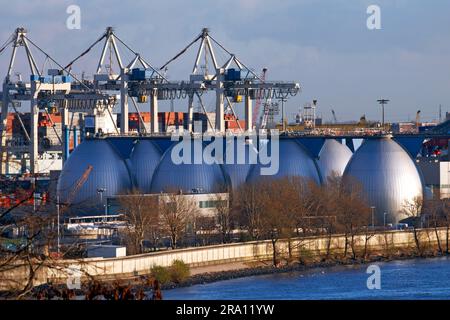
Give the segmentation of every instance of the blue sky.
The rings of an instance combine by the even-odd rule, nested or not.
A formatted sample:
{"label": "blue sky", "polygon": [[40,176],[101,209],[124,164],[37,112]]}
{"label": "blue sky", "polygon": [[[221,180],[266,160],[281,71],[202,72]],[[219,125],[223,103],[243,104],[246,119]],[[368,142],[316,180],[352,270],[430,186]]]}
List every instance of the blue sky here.
{"label": "blue sky", "polygon": [[[314,98],[319,100],[319,113],[327,120],[331,119],[331,109],[335,110],[339,120],[356,120],[363,114],[374,120],[380,118],[380,109],[375,100],[383,97],[391,100],[386,113],[387,120],[394,121],[413,119],[417,110],[421,109],[424,120],[437,119],[439,103],[444,111],[450,111],[450,2],[445,0],[422,1],[416,0],[277,0],[245,0],[189,1],[185,0],[147,1],[72,1],[48,0],[16,3],[0,0],[0,45],[6,40],[17,26],[25,26],[29,31],[29,36],[62,63],[66,63],[82,51],[100,35],[108,25],[113,26],[119,36],[156,66],[160,66],[196,36],[204,26],[211,29],[211,34],[256,71],[268,67],[268,79],[300,81],[303,89],[302,93],[287,103],[287,115],[290,119],[300,106]],[[194,49],[170,67],[168,75],[173,80],[187,79],[193,63]],[[66,29],[66,7],[75,3],[81,7],[81,30]],[[366,26],[366,9],[371,3],[381,7],[381,30],[368,30]],[[73,66],[76,73],[94,71],[100,48]],[[0,55],[0,77],[6,70],[9,51]],[[183,110],[186,103],[176,104],[176,109]],[[41,66],[44,59],[36,53]]]}

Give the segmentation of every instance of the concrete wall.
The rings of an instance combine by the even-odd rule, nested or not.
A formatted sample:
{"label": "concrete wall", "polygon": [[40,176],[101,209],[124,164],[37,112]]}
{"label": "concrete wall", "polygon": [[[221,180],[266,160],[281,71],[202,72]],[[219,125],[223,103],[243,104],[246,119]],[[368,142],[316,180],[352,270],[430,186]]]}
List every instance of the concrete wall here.
{"label": "concrete wall", "polygon": [[444,161],[440,162],[440,197],[441,199],[448,198],[450,197],[450,162],[448,161]]}
{"label": "concrete wall", "polygon": [[[107,259],[97,258],[74,260],[65,260],[51,267],[42,266],[35,278],[36,285],[50,281],[57,282],[63,281],[75,270],[81,270],[82,274],[94,277],[111,279],[139,275],[148,274],[152,266],[170,266],[174,260],[182,260],[192,267],[239,262],[251,262],[271,259],[273,254],[271,241],[261,241],[255,242],[239,243],[175,250],[124,257]],[[383,250],[399,248],[415,248],[414,235],[412,231],[390,231],[382,233],[377,233],[367,240],[368,250]],[[291,240],[291,247],[295,256],[307,251],[309,255],[316,255],[326,252],[329,239],[325,237],[310,237],[308,238],[299,238]],[[25,267],[16,268],[12,271],[0,273],[0,290],[13,282],[6,279],[16,281],[27,274]],[[434,229],[423,229],[418,232],[420,242],[424,245],[435,245],[437,241]],[[333,252],[343,252],[345,245],[345,237],[341,235],[336,235],[331,237],[331,247]],[[285,239],[277,242],[277,251],[282,255],[286,255],[288,251],[288,243]],[[355,247],[361,251],[364,247],[366,240],[365,235],[359,235],[355,237]],[[439,229],[439,236],[441,243],[445,244],[446,234],[446,229]]]}

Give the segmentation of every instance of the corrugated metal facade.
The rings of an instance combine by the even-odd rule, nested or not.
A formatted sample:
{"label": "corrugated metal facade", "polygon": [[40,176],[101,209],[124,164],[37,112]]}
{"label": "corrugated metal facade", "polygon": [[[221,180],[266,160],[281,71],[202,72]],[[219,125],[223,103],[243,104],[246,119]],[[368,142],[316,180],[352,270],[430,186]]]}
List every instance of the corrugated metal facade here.
{"label": "corrugated metal facade", "polygon": [[[158,166],[155,171],[152,181],[151,188],[152,193],[180,191],[184,193],[190,193],[194,192],[207,193],[222,192],[229,182],[227,177],[220,164],[207,164],[202,161],[202,164],[194,164],[194,157],[195,151],[194,143],[190,144],[191,147],[190,164],[182,163],[177,165],[172,159],[172,151],[176,146],[180,147],[183,142],[179,142],[171,147],[164,153]],[[202,153],[206,145],[203,144],[201,147]]]}
{"label": "corrugated metal facade", "polygon": [[411,203],[415,196],[423,196],[423,189],[421,179],[417,169],[414,163],[406,151],[398,144],[390,138],[386,137],[377,139],[366,139],[359,149],[354,154],[346,168],[344,174],[344,178],[354,179],[360,183],[367,196],[369,207],[374,205],[378,224],[383,224],[384,220],[384,212],[388,213],[385,221],[395,223],[406,217],[399,212],[404,209],[407,202]]}
{"label": "corrugated metal facade", "polygon": [[349,161],[353,154],[347,146],[340,143],[334,139],[327,139],[321,149],[319,153],[317,162],[323,179],[325,182],[327,177],[332,176],[333,172],[340,176],[342,175]]}
{"label": "corrugated metal facade", "polygon": [[[279,158],[273,157],[273,161],[279,160],[279,170],[274,176],[260,176],[260,169],[271,165],[250,164],[248,154],[251,146],[245,146],[245,164],[237,164],[237,147],[234,143],[233,164],[208,164],[200,157],[202,164],[194,164],[194,145],[191,146],[191,164],[175,164],[171,157],[173,148],[180,145],[169,140],[133,138],[128,142],[106,138],[108,139],[87,139],[71,154],[61,173],[57,187],[61,202],[65,202],[70,191],[81,177],[88,166],[92,165],[93,169],[87,180],[77,193],[73,205],[88,204],[100,207],[100,197],[96,189],[104,188],[103,198],[126,192],[136,186],[146,193],[158,193],[162,191],[173,191],[209,193],[223,191],[226,186],[237,187],[246,181],[251,182],[257,181],[262,177],[279,177],[298,176],[308,178],[319,184],[333,169],[342,172],[351,153],[348,148],[333,139],[326,141],[322,149],[317,163],[303,145],[294,139],[279,139]],[[376,207],[378,222],[383,221],[383,213],[387,212],[391,217],[390,221],[397,222],[400,217],[398,213],[407,201],[418,195],[422,195],[422,183],[415,164],[404,149],[390,138],[367,139],[351,158],[344,172],[344,177],[353,177],[362,184],[370,205]],[[161,157],[160,141],[167,149]],[[207,144],[201,144],[202,153]],[[225,145],[224,157],[228,153]],[[129,154],[133,144],[133,151]]]}
{"label": "corrugated metal facade", "polygon": [[154,172],[160,161],[162,154],[159,148],[155,146],[151,140],[141,139],[136,144],[133,150],[130,158],[132,167],[131,170],[136,183],[136,188],[143,193],[149,193],[151,189],[151,184]]}
{"label": "corrugated metal facade", "polygon": [[[263,165],[259,163],[253,166],[249,173],[247,180],[249,182],[255,182],[264,177],[274,178],[291,177],[303,177],[307,179],[310,179],[320,185],[321,180],[317,165],[315,161],[304,147],[299,143],[293,139],[281,139],[279,142],[279,160],[274,156],[274,160],[279,161],[279,169],[277,174],[270,176],[261,175],[261,168],[268,167],[271,165]],[[272,142],[269,142],[268,147],[270,148]]]}
{"label": "corrugated metal facade", "polygon": [[[224,160],[223,169],[229,176],[232,188],[236,189],[245,182],[248,175],[255,161],[252,162],[252,157],[255,157],[256,160],[258,152],[256,147],[252,144],[244,144],[240,141],[235,138],[233,142],[229,141],[229,143],[225,144]],[[241,151],[242,148],[244,152]]]}
{"label": "corrugated metal facade", "polygon": [[100,196],[97,191],[100,188],[105,189],[102,195],[103,199],[108,196],[124,193],[131,189],[132,185],[129,171],[124,161],[106,140],[93,140],[87,139],[74,150],[65,164],[58,181],[57,192],[60,196],[60,201],[65,203],[68,196],[90,164],[93,168],[86,181],[77,192],[73,200],[72,207],[88,207],[100,205]]}

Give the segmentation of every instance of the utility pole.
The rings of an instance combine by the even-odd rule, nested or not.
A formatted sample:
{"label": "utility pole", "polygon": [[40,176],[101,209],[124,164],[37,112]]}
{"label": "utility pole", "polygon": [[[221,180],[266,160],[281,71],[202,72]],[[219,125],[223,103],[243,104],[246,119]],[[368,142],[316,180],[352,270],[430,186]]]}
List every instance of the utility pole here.
{"label": "utility pole", "polygon": [[384,130],[385,124],[385,111],[384,106],[391,100],[385,99],[380,99],[376,101],[381,105],[382,109],[382,126]]}

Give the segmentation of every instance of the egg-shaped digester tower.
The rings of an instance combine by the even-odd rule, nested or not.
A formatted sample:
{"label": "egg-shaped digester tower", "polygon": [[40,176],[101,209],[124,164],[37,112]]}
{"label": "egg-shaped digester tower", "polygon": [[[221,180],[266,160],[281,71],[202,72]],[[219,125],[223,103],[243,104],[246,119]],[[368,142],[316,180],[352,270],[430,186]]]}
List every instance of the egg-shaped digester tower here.
{"label": "egg-shaped digester tower", "polygon": [[[276,153],[276,149],[273,145],[274,141],[271,140],[265,148],[270,148],[270,153],[271,163],[267,165],[262,164],[260,160],[252,168],[247,178],[247,182],[252,183],[256,182],[262,179],[274,179],[288,177],[301,177],[307,180],[311,180],[317,184],[321,184],[321,177],[317,165],[315,161],[304,147],[300,143],[293,139],[280,139],[279,141],[278,156]],[[270,167],[274,168],[278,165],[278,171],[272,175],[264,175],[261,169]],[[266,152],[263,148],[260,152]]]}
{"label": "egg-shaped digester tower", "polygon": [[142,139],[137,142],[132,151],[130,159],[132,166],[131,170],[133,175],[136,182],[136,187],[140,192],[145,193],[149,193],[151,190],[151,184],[154,173],[160,161],[162,154],[160,150],[151,140],[146,139]]}
{"label": "egg-shaped digester tower", "polygon": [[349,181],[354,181],[362,187],[362,191],[366,198],[368,206],[372,207],[376,215],[376,221],[379,226],[385,223],[395,223],[409,216],[403,212],[416,201],[415,199],[423,197],[423,185],[418,171],[413,161],[407,152],[397,143],[389,137],[381,137],[379,138],[370,138],[366,139],[350,160],[344,172],[343,179]]}
{"label": "egg-shaped digester tower", "polygon": [[319,153],[317,163],[322,177],[325,183],[327,178],[333,175],[342,176],[345,169],[353,154],[349,148],[345,145],[339,142],[334,139],[327,139],[323,145]]}
{"label": "egg-shaped digester tower", "polygon": [[[154,173],[150,189],[152,193],[169,192],[196,193],[212,193],[221,192],[227,189],[229,185],[229,178],[223,170],[220,164],[216,163],[209,164],[204,161],[202,154],[207,146],[200,141],[192,141],[186,143],[182,141],[175,144],[165,151]],[[185,161],[181,161],[184,156]],[[197,143],[197,147],[193,146]]]}
{"label": "egg-shaped digester tower", "polygon": [[[132,182],[129,170],[124,161],[105,139],[86,139],[73,151],[65,163],[58,180],[57,187],[57,193],[60,203],[70,205],[70,209],[77,214],[96,214],[103,213],[106,197],[128,192],[132,187]],[[87,177],[77,190],[73,191],[84,174]],[[91,166],[91,170],[87,169]]]}

